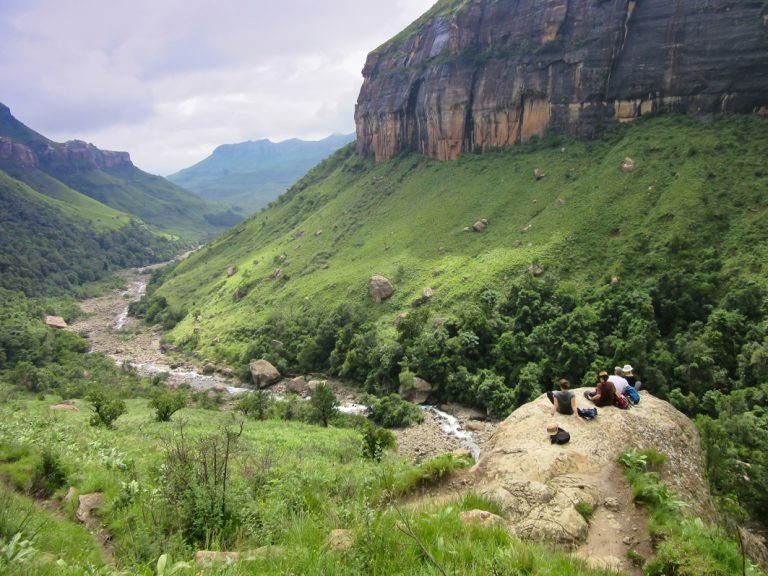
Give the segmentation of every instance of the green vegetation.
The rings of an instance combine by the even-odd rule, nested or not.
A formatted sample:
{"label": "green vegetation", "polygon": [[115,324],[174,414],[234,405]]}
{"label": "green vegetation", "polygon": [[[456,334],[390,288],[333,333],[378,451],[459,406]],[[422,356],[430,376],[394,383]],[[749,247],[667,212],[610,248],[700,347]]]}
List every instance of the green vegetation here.
{"label": "green vegetation", "polygon": [[667,458],[654,451],[639,451],[633,450],[620,454],[619,461],[625,468],[635,500],[647,506],[650,514],[649,530],[655,549],[655,556],[645,567],[644,573],[649,576],[662,576],[673,574],[683,576],[728,575],[746,573],[757,574],[761,572],[747,564],[737,545],[719,527],[708,525],[701,519],[684,513],[685,505],[660,479],[658,472]]}
{"label": "green vegetation", "polygon": [[0,226],[4,232],[0,236],[0,288],[21,291],[30,296],[71,293],[82,288],[84,284],[105,278],[122,268],[144,265],[173,257],[184,245],[161,236],[127,216],[103,207],[98,210],[90,210],[96,203],[88,199],[87,207],[77,203],[69,204],[51,199],[38,193],[0,171]]}
{"label": "green vegetation", "polygon": [[386,428],[397,428],[406,427],[416,423],[421,423],[424,419],[423,413],[419,407],[410,402],[402,400],[399,395],[394,393],[389,395],[381,397],[377,397],[369,395],[366,399],[365,403],[368,408],[368,417],[374,422]]}

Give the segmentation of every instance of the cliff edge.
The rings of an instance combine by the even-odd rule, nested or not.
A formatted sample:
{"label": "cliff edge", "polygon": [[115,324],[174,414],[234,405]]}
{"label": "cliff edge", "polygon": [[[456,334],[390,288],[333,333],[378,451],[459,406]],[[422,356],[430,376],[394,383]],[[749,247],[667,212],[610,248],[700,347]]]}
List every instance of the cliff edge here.
{"label": "cliff edge", "polygon": [[406,149],[440,159],[454,159],[464,151],[483,151],[526,141],[549,131],[581,137],[592,137],[609,123],[630,121],[652,113],[679,112],[703,115],[718,113],[768,113],[768,10],[763,2],[720,0],[520,0],[500,2],[493,0],[441,0],[412,26],[369,55],[363,71],[364,81],[355,112],[358,152],[383,161]]}
{"label": "cliff edge", "polygon": [[[630,409],[600,408],[596,419],[582,423],[573,416],[550,416],[550,403],[544,396],[518,409],[501,424],[484,448],[484,452],[473,472],[473,489],[494,499],[502,506],[508,530],[516,536],[564,545],[601,566],[627,569],[625,553],[630,547],[650,550],[644,509],[633,502],[627,478],[616,459],[622,451],[632,448],[640,450],[652,448],[668,456],[668,461],[661,470],[661,477],[687,504],[689,513],[707,518],[713,515],[697,429],[688,418],[669,404],[641,391],[641,403]],[[571,434],[570,443],[563,445],[551,445],[546,430],[547,424],[554,421]],[[588,503],[596,511],[588,522],[577,510],[578,503]],[[577,402],[580,408],[590,406],[577,389]]]}

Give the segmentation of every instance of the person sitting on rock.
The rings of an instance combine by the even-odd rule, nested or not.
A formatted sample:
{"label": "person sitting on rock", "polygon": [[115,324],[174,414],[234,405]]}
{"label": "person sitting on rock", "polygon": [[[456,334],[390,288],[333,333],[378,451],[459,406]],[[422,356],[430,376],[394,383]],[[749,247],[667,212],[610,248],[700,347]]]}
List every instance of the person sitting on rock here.
{"label": "person sitting on rock", "polygon": [[576,415],[578,419],[583,419],[578,414],[576,404],[576,398],[574,392],[570,390],[570,384],[568,380],[564,378],[559,381],[560,391],[553,392],[549,390],[546,394],[552,404],[550,414],[553,415],[557,412],[564,415]]}
{"label": "person sitting on rock", "polygon": [[547,433],[549,436],[551,444],[567,444],[570,440],[570,435],[567,431],[560,428],[557,423],[552,423],[547,426]]}
{"label": "person sitting on rock", "polygon": [[631,386],[636,390],[640,390],[642,386],[642,382],[638,380],[634,374],[634,369],[630,364],[626,364],[622,369],[624,377]]}
{"label": "person sitting on rock", "polygon": [[629,383],[623,376],[623,368],[617,365],[614,369],[614,374],[607,377],[609,382],[613,383],[615,390],[616,394],[624,394],[627,387]]}
{"label": "person sitting on rock", "polygon": [[584,391],[584,397],[592,402],[598,407],[613,406],[616,394],[616,390],[614,384],[608,380],[608,373],[605,371],[601,371],[599,375],[599,381],[596,390],[592,392],[588,391]]}

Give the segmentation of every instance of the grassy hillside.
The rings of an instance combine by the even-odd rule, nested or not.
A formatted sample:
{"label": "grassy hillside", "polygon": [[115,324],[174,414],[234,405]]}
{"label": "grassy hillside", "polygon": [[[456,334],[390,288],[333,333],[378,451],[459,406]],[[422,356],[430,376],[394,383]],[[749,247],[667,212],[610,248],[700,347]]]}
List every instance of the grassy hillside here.
{"label": "grassy hillside", "polygon": [[[172,303],[201,315],[202,321],[195,324],[191,315],[173,334],[179,341],[197,330],[202,351],[215,355],[221,347],[237,345],[237,329],[267,323],[276,313],[294,317],[308,311],[329,312],[341,302],[354,302],[387,326],[430,286],[436,292],[429,309],[447,311],[462,308],[466,297],[489,286],[502,292],[536,264],[545,270],[544,277],[568,278],[580,286],[604,286],[615,275],[628,285],[662,273],[670,254],[699,249],[716,249],[723,257],[725,272],[764,283],[768,230],[766,203],[768,176],[763,160],[768,148],[766,122],[752,119],[722,120],[707,125],[685,118],[666,117],[626,127],[597,142],[550,141],[485,155],[465,155],[455,162],[440,162],[409,155],[377,166],[345,149],[313,171],[272,207],[235,228],[181,265],[159,292]],[[383,274],[395,282],[395,296],[383,304],[375,304],[367,297],[367,280],[373,274]],[[463,231],[484,217],[490,225],[481,233]],[[635,170],[625,173],[620,167],[628,155],[636,161]],[[240,272],[227,279],[226,269],[236,265]],[[535,168],[547,174],[541,181],[534,177]]]}
{"label": "grassy hillside", "polygon": [[183,245],[170,240],[135,219],[84,196],[39,173],[34,176],[38,182],[51,196],[40,193],[0,170],[0,287],[23,292],[28,295],[60,294],[74,290],[86,283],[101,279],[124,267],[142,265],[171,258]]}
{"label": "grassy hillside", "polygon": [[168,177],[171,181],[212,201],[222,201],[234,206],[244,214],[250,214],[264,207],[284,192],[310,169],[338,149],[354,139],[354,135],[334,135],[319,141],[305,141],[294,139],[276,143],[266,140],[219,146],[212,155],[195,165]]}
{"label": "grassy hillside", "polygon": [[[34,164],[9,156],[3,159],[0,169],[38,192],[71,205],[71,210],[82,212],[85,217],[103,227],[116,226],[111,220],[119,212],[126,213],[168,234],[176,236],[189,243],[208,239],[243,219],[230,211],[227,206],[208,202],[162,178],[145,173],[131,164],[127,157],[119,162],[113,159],[111,163],[97,161],[105,153],[90,145],[80,142],[60,144],[51,141],[26,126],[14,117],[6,106],[0,104],[0,136],[11,138],[16,143],[26,146],[28,155],[34,159]],[[85,202],[83,196],[90,198],[103,205],[100,209],[95,202]],[[104,165],[115,167],[99,169],[95,167]],[[78,151],[72,152],[73,143]]]}

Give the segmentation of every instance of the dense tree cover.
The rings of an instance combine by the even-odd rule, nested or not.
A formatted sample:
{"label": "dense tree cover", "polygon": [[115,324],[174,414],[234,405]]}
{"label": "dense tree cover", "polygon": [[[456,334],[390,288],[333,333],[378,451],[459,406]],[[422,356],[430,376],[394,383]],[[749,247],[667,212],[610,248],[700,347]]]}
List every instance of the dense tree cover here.
{"label": "dense tree cover", "polygon": [[144,265],[170,258],[182,248],[180,244],[154,234],[136,222],[116,230],[96,231],[87,227],[85,223],[67,217],[54,207],[7,186],[0,186],[0,254],[0,287],[23,292],[30,297],[48,294],[64,294],[85,283],[101,279],[122,268]]}
{"label": "dense tree cover", "polygon": [[74,302],[54,299],[29,299],[19,293],[0,288],[0,379],[32,392],[56,391],[66,398],[80,398],[85,396],[96,386],[108,388],[124,397],[134,396],[142,385],[139,379],[129,370],[118,369],[113,360],[102,354],[86,354],[88,347],[87,341],[79,335],[72,332],[53,329],[44,325],[44,316],[51,314],[61,315],[69,321],[79,312]]}
{"label": "dense tree cover", "polygon": [[[346,303],[326,317],[303,316],[289,319],[276,314],[268,325],[253,329],[238,329],[226,337],[250,343],[240,358],[231,359],[245,367],[251,359],[264,357],[283,370],[318,371],[360,382],[367,390],[384,396],[398,390],[400,373],[408,371],[430,382],[438,399],[475,405],[500,418],[538,396],[563,376],[576,385],[593,385],[599,371],[628,363],[636,367],[646,390],[668,400],[691,417],[699,417],[715,493],[738,495],[757,518],[768,516],[768,462],[763,455],[768,435],[768,420],[764,408],[768,383],[768,311],[765,288],[757,283],[737,281],[723,272],[717,252],[710,250],[694,258],[669,259],[660,273],[648,273],[647,277],[585,289],[551,278],[524,278],[503,292],[487,288],[451,315],[431,313],[428,305],[413,309],[398,325],[396,335],[367,319],[363,309]],[[273,338],[286,343],[279,351],[271,348]]]}

